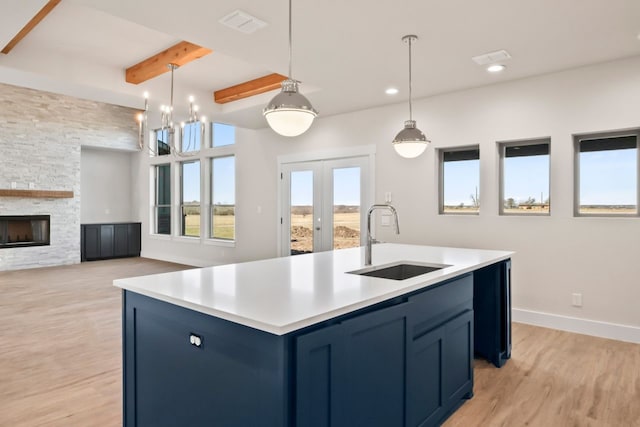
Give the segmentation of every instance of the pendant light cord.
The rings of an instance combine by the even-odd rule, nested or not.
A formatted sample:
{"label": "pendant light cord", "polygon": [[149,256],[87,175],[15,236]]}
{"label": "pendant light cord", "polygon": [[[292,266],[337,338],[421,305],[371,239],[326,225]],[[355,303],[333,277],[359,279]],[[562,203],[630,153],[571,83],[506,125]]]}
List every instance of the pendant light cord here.
{"label": "pendant light cord", "polygon": [[410,120],[412,120],[412,44],[412,38],[410,37],[408,38],[409,54],[409,104]]}
{"label": "pendant light cord", "polygon": [[289,41],[289,70],[288,75],[289,79],[293,80],[292,77],[292,0],[289,0],[289,31],[288,35]]}

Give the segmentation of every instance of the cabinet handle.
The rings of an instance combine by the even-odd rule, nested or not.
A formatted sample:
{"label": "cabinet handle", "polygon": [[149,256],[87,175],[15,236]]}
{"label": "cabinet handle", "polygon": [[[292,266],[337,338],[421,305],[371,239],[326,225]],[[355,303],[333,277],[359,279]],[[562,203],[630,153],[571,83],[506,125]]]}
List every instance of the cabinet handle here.
{"label": "cabinet handle", "polygon": [[192,345],[196,347],[201,348],[203,340],[201,336],[198,335],[191,332],[189,340]]}

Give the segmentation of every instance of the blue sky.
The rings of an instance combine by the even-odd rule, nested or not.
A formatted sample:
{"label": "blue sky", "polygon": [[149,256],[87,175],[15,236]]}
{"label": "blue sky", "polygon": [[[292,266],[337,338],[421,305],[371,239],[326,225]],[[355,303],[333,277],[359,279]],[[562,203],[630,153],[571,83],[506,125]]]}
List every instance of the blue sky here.
{"label": "blue sky", "polygon": [[637,190],[637,149],[616,150],[587,152],[580,154],[580,205],[635,205]]}
{"label": "blue sky", "polygon": [[231,156],[227,157],[213,158],[213,204],[235,204],[235,157]]}

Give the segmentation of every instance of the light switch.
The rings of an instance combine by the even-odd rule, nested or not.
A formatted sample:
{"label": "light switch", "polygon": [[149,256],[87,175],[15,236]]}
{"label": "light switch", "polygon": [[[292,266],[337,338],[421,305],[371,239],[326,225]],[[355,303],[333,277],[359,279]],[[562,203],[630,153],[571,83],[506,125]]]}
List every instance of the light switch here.
{"label": "light switch", "polygon": [[11,182],[11,189],[16,189],[17,187],[17,183],[15,182]]}
{"label": "light switch", "polygon": [[385,192],[385,203],[391,203],[392,201],[392,193],[390,192]]}

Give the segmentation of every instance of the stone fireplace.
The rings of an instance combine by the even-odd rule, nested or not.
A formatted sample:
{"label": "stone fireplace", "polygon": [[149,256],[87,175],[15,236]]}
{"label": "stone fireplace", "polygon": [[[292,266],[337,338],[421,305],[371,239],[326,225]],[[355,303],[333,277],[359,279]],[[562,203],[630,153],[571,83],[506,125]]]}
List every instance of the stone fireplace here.
{"label": "stone fireplace", "polygon": [[50,215],[22,215],[20,216],[0,216],[0,249],[7,248],[15,248],[33,246],[46,246],[50,244]]}

